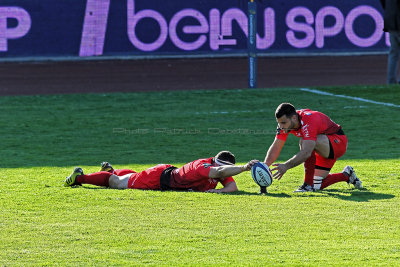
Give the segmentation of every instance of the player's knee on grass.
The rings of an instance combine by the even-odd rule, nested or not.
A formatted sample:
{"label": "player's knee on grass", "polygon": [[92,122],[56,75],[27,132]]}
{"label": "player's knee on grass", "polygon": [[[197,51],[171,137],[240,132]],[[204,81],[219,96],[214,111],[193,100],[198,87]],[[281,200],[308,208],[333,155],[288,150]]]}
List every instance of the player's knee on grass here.
{"label": "player's knee on grass", "polygon": [[126,189],[127,187],[127,179],[123,178],[125,177],[120,177],[116,175],[111,175],[109,178],[109,187],[115,189]]}

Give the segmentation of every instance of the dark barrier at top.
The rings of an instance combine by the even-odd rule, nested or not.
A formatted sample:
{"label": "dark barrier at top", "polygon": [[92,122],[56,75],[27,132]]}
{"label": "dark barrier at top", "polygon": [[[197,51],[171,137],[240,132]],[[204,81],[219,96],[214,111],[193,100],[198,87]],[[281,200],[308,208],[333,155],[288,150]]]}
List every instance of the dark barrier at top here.
{"label": "dark barrier at top", "polygon": [[[227,1],[207,0],[199,1],[195,0],[177,1],[153,0],[89,0],[85,1],[67,0],[2,0],[0,4],[0,58],[33,57],[64,57],[121,56],[206,55],[245,54],[247,50],[248,21],[247,16],[247,2],[236,0]],[[389,44],[387,35],[383,33],[382,9],[377,0],[341,0],[337,1],[309,0],[258,1],[257,32],[257,49],[260,54],[333,53],[361,53],[386,51]]]}

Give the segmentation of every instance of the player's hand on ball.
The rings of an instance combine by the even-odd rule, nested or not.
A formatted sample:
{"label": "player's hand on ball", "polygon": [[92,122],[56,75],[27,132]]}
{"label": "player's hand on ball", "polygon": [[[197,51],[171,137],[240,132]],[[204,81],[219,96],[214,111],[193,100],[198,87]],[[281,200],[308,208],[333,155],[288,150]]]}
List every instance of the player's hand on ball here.
{"label": "player's hand on ball", "polygon": [[258,162],[260,161],[258,160],[252,160],[250,161],[246,164],[243,166],[243,170],[246,171],[250,171],[253,165],[257,163]]}
{"label": "player's hand on ball", "polygon": [[289,168],[285,165],[287,164],[282,164],[276,163],[271,165],[276,167],[270,170],[273,174],[273,178],[279,180],[281,179],[284,174],[285,174],[288,169]]}

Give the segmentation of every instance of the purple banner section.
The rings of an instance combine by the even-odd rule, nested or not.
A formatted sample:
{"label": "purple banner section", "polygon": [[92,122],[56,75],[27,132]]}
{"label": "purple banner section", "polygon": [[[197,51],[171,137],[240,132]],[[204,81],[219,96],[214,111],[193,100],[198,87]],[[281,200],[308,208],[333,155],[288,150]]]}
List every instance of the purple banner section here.
{"label": "purple banner section", "polygon": [[[15,39],[20,38],[26,35],[29,31],[31,27],[31,19],[28,13],[24,9],[17,7],[0,7],[0,51],[8,51],[8,39]],[[10,28],[7,27],[7,20],[11,19],[9,20],[16,19],[18,27]]]}
{"label": "purple banner section", "polygon": [[[0,5],[0,58],[37,57],[60,57],[169,56],[212,55],[247,55],[248,19],[247,1],[242,0],[228,1],[206,0],[201,1],[127,0],[88,0],[84,1],[68,0],[1,0]],[[340,0],[336,1],[308,0],[276,0],[274,1],[257,1],[257,28],[256,41],[257,53],[262,55],[324,53],[355,53],[386,52],[389,45],[388,36],[383,31],[382,9],[378,0]]]}
{"label": "purple banner section", "polygon": [[110,2],[110,0],[87,0],[85,16],[83,27],[81,44],[80,49],[80,56],[86,56],[101,55],[103,52],[107,24]]}

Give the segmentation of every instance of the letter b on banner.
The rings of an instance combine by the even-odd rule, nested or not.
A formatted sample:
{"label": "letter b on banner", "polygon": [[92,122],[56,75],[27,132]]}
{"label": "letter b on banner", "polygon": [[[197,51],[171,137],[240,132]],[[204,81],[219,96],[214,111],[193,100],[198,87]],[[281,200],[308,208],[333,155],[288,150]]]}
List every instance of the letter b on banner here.
{"label": "letter b on banner", "polygon": [[[135,0],[128,0],[128,35],[131,43],[143,51],[152,51],[156,50],[162,46],[166,40],[168,36],[168,25],[164,17],[159,13],[153,10],[143,10],[135,13]],[[136,26],[140,20],[145,18],[151,18],[155,20],[159,24],[160,30],[160,34],[156,41],[152,43],[145,43],[139,40],[136,34]]]}
{"label": "letter b on banner", "polygon": [[[0,51],[8,51],[8,39],[15,39],[20,38],[26,35],[29,31],[31,27],[31,18],[28,12],[23,9],[19,7],[0,7]],[[17,22],[17,26],[9,29],[7,23],[8,19],[15,19]]]}

